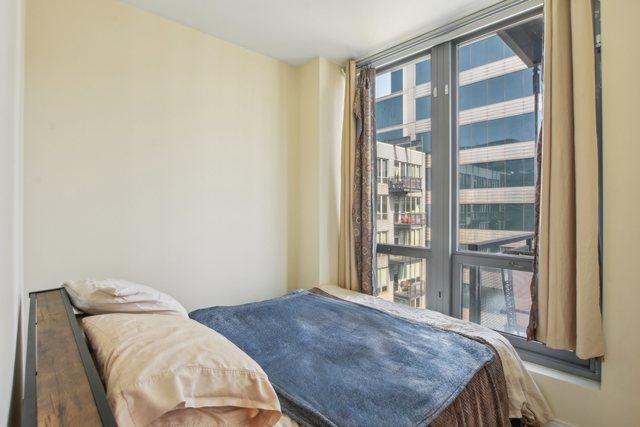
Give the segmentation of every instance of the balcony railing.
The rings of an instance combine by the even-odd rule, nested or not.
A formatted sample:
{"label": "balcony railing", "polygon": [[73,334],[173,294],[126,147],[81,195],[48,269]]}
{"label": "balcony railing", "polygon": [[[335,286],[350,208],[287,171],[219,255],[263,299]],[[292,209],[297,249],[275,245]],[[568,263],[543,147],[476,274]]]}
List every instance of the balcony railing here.
{"label": "balcony railing", "polygon": [[404,226],[408,227],[415,226],[426,226],[426,213],[422,212],[413,212],[411,213],[394,213],[394,224],[397,226]]}
{"label": "balcony railing", "polygon": [[408,304],[415,299],[424,296],[426,293],[426,283],[422,280],[418,280],[412,281],[406,280],[399,283],[396,288],[394,285],[394,301],[397,302]]}
{"label": "balcony railing", "polygon": [[416,191],[421,191],[422,187],[422,178],[418,177],[413,177],[398,176],[394,177],[388,177],[389,191],[392,192],[399,192],[404,193]]}
{"label": "balcony railing", "polygon": [[[532,241],[535,233],[524,233],[516,235],[509,236],[468,244],[468,249],[472,251],[476,251],[493,252],[497,250],[502,253],[525,255],[532,255],[531,251],[532,249]],[[503,247],[503,245],[507,245],[519,242],[525,241],[525,245],[515,248],[507,247]]]}

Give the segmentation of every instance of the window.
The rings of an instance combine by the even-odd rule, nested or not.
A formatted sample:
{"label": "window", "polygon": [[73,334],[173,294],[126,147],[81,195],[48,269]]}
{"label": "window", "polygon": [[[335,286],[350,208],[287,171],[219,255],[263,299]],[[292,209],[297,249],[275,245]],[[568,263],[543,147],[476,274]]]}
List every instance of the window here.
{"label": "window", "polygon": [[402,129],[398,129],[390,131],[377,133],[376,138],[377,136],[377,141],[381,141],[382,142],[396,140],[400,139],[403,137],[403,133]]}
{"label": "window", "polygon": [[378,220],[387,220],[388,218],[388,196],[386,195],[379,195],[378,197],[377,210],[377,216]]}
{"label": "window", "polygon": [[377,271],[377,275],[379,287],[379,291],[385,294],[388,290],[389,280],[389,271],[388,267],[383,267],[385,268],[378,268]]}
{"label": "window", "polygon": [[[377,186],[378,195],[389,199],[377,202],[390,213],[377,229],[389,234],[378,238],[377,253],[378,269],[384,269],[384,275],[378,277],[380,297],[414,307],[429,308],[484,325],[502,333],[518,348],[525,359],[550,361],[551,366],[594,377],[594,363],[578,360],[572,353],[552,350],[524,339],[529,316],[533,263],[532,256],[536,170],[536,138],[543,114],[539,90],[542,79],[543,22],[540,8],[458,39],[432,47],[429,52],[377,68],[376,84],[377,166],[384,169],[388,181]],[[393,76],[399,71],[403,82],[392,85]]]}
{"label": "window", "polygon": [[384,97],[395,93],[403,91],[403,76],[402,69],[399,69],[389,73],[382,74],[376,78],[376,84],[375,88],[376,92],[376,98]]}
{"label": "window", "polygon": [[416,120],[421,120],[426,119],[431,117],[431,100],[429,96],[422,97],[416,98],[415,105],[416,103]]}
{"label": "window", "polygon": [[431,79],[431,61],[428,59],[423,61],[416,63],[415,68],[415,75],[416,85],[420,85],[430,83]]}
{"label": "window", "polygon": [[378,158],[377,161],[377,177],[378,183],[385,183],[387,182],[388,174],[388,159],[382,159]]}
{"label": "window", "polygon": [[[429,54],[404,62],[384,71],[377,70],[376,85],[376,107],[378,184],[377,188],[378,200],[378,271],[384,269],[383,275],[378,275],[378,289],[381,297],[410,306],[426,308],[428,288],[427,273],[430,254],[428,250],[430,243],[429,217],[430,207],[431,125],[429,119],[431,115],[431,60]],[[386,173],[386,182],[380,181]],[[389,215],[381,216],[388,209]]]}
{"label": "window", "polygon": [[382,232],[377,232],[377,243],[381,243],[384,244],[388,243],[388,231],[384,231]]}
{"label": "window", "polygon": [[403,113],[402,96],[399,96],[376,102],[376,122],[378,129],[395,125],[399,125],[403,123]]}

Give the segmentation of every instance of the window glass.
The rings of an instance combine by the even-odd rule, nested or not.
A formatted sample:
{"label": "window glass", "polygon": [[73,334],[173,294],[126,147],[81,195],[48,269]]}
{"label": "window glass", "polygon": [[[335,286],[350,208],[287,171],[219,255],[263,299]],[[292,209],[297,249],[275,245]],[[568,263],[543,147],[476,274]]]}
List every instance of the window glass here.
{"label": "window glass", "polygon": [[378,220],[387,220],[388,218],[388,195],[379,195],[378,197],[378,201],[376,209],[377,209],[377,216]]}
{"label": "window glass", "polygon": [[375,86],[375,92],[376,98],[378,98],[390,95],[393,93],[401,92],[403,89],[403,74],[402,69],[393,72],[389,72],[376,75]]}
{"label": "window glass", "polygon": [[403,87],[403,73],[402,69],[395,71],[391,73],[391,93],[394,93],[402,91]]}
{"label": "window glass", "polygon": [[459,48],[458,55],[458,67],[459,71],[465,71],[470,69],[515,56],[512,50],[502,41],[498,35],[495,34],[478,40],[472,45],[470,44]]}
{"label": "window glass", "polygon": [[[503,31],[473,40],[458,46],[458,100],[457,134],[458,216],[458,249],[464,250],[506,254],[530,254],[533,234],[536,159],[535,154],[535,136],[540,113],[540,105],[535,103],[534,88],[541,69],[540,58],[519,57],[508,45],[514,40]],[[509,34],[518,36],[518,31],[528,34],[537,27],[533,21],[509,28]],[[517,51],[533,53],[541,51],[543,41],[539,38],[529,40],[530,44]]]}
{"label": "window glass", "polygon": [[516,270],[484,267],[472,265],[463,265],[461,274],[462,296],[462,319],[474,322],[493,329],[525,337],[529,318],[529,311],[531,303],[530,285],[533,273]]}
{"label": "window glass", "polygon": [[502,160],[482,163],[462,164],[459,167],[459,186],[460,190],[467,189],[494,188],[515,187],[532,187],[534,183],[533,157],[528,159]]}
{"label": "window glass", "polygon": [[426,308],[426,276],[427,258],[403,256],[398,254],[400,247],[410,246],[417,250],[424,250],[425,257],[430,244],[429,216],[431,203],[431,122],[431,91],[429,83],[431,79],[431,63],[429,54],[394,67],[389,71],[377,74],[376,81],[376,123],[377,141],[376,148],[378,173],[377,188],[378,199],[377,216],[378,243],[386,245],[384,254],[378,253],[378,286],[379,296],[395,302],[416,307]]}
{"label": "window glass", "polygon": [[378,129],[395,125],[399,125],[403,123],[403,113],[402,96],[396,96],[398,97],[389,98],[376,102],[376,125]]}
{"label": "window glass", "polygon": [[377,254],[377,270],[378,296],[389,301],[419,308],[426,308],[427,270],[427,259],[395,255],[383,254]]}
{"label": "window glass", "polygon": [[430,96],[426,96],[422,97],[416,98],[416,120],[420,120],[432,117],[431,116],[431,101]]}
{"label": "window glass", "polygon": [[381,141],[382,142],[395,140],[400,139],[403,137],[403,130],[401,129],[398,129],[390,131],[377,133],[377,141]]}
{"label": "window glass", "polygon": [[[431,117],[431,94],[430,87],[424,85],[431,80],[430,57],[428,56],[410,61],[389,71],[377,74],[376,83],[381,85],[376,91],[377,156],[379,161],[383,159],[387,161],[387,180],[377,187],[378,194],[389,196],[389,209],[388,224],[378,224],[390,230],[390,235],[397,244],[424,247],[430,247],[430,232],[429,228],[431,168],[431,123],[427,119]],[[411,211],[399,211],[400,206],[405,207],[404,197],[413,197],[414,202],[419,200],[419,206],[414,205]],[[401,229],[410,229],[411,233],[399,233]],[[381,167],[383,163],[378,162],[376,166]],[[411,237],[419,234],[420,238]]]}
{"label": "window glass", "polygon": [[482,80],[459,87],[459,108],[462,110],[470,109],[492,104],[523,98],[533,94],[532,83],[532,69],[526,69],[512,72],[508,74]]}
{"label": "window glass", "polygon": [[429,60],[419,61],[415,66],[416,79],[416,85],[419,85],[431,82],[431,61]]}

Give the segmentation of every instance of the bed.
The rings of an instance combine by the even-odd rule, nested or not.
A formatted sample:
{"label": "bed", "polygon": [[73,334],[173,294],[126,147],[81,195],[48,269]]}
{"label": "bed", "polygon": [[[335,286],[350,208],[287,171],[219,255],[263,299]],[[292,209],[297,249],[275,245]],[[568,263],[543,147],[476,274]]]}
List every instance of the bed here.
{"label": "bed", "polygon": [[[523,420],[525,424],[542,424],[551,418],[550,409],[510,344],[500,335],[488,329],[426,310],[418,310],[396,305],[377,298],[351,292],[332,286],[327,286],[303,293],[332,308],[337,305],[350,307],[350,311],[358,311],[361,307],[374,314],[373,321],[391,321],[395,325],[439,333],[448,332],[464,346],[470,346],[478,350],[477,369],[471,369],[468,376],[462,379],[464,387],[440,400],[422,425],[466,425],[479,424],[482,419],[484,425],[507,425],[510,420]],[[117,425],[100,375],[101,367],[83,336],[81,324],[74,313],[67,293],[63,288],[30,294],[31,302],[25,383],[24,417],[23,425],[77,424],[82,419],[82,425]],[[258,353],[269,353],[265,348],[250,348],[251,340],[243,342],[219,325],[210,324],[259,362],[263,361],[265,370],[274,383],[285,415],[278,421],[279,426],[302,425],[363,425],[365,418],[353,418],[346,422],[335,414],[329,414],[329,418],[322,418],[327,411],[314,401],[320,412],[309,417],[300,414],[301,407],[291,404],[297,402],[296,395],[286,399],[288,389],[280,384],[287,375],[278,374]],[[229,315],[227,307],[218,309],[219,314]],[[196,310],[191,317],[201,321]],[[199,313],[213,313],[212,309],[205,309]],[[246,312],[235,317],[246,318]],[[288,301],[283,307],[293,307]],[[272,357],[283,353],[272,352]]]}

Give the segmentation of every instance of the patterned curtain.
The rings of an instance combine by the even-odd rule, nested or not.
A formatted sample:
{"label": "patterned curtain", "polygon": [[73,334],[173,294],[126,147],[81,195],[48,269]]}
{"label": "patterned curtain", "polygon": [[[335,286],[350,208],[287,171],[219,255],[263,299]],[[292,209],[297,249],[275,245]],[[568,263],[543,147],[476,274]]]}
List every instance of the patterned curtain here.
{"label": "patterned curtain", "polygon": [[375,134],[375,70],[371,68],[365,68],[360,71],[356,86],[356,91],[353,109],[356,122],[356,133],[352,214],[356,267],[361,292],[372,295],[377,295],[375,275],[375,231],[374,198],[375,194],[374,190]]}

